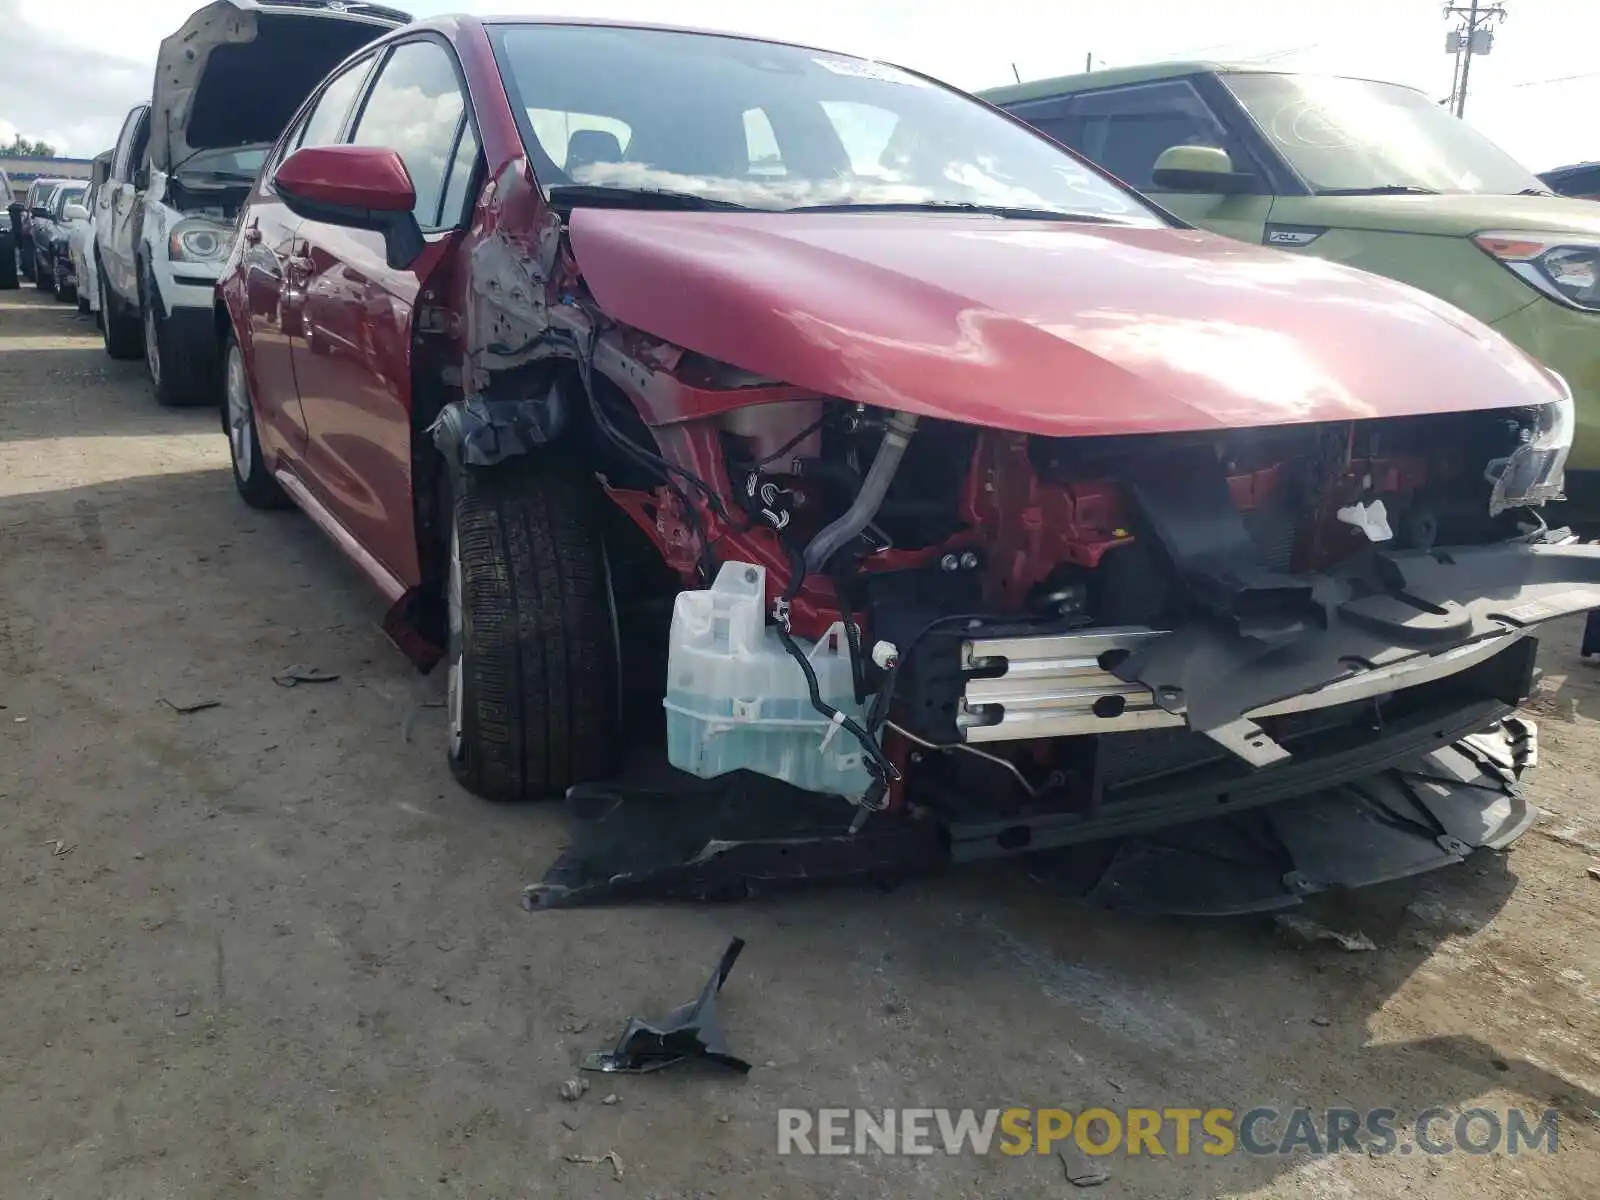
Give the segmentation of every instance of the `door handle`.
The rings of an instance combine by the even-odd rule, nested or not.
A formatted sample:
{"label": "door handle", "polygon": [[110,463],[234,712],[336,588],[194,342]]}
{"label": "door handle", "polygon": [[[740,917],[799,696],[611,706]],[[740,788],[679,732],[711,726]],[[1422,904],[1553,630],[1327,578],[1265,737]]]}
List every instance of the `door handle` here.
{"label": "door handle", "polygon": [[252,224],[243,232],[243,239],[247,245],[259,245],[262,240],[262,235],[259,229],[258,225]]}

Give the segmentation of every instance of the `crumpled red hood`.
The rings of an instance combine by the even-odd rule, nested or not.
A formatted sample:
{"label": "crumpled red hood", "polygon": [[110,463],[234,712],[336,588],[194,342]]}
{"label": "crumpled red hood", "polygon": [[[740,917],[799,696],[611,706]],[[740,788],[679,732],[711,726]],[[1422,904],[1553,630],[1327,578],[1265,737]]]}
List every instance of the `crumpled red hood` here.
{"label": "crumpled red hood", "polygon": [[1561,394],[1545,372],[1500,335],[1444,302],[1404,285],[1314,258],[1267,250],[1198,231],[1015,221],[951,214],[680,213],[579,208],[571,216],[574,258],[597,302],[612,317],[679,346],[768,377],[845,399],[973,424],[1055,436],[1185,431],[1404,415],[1552,402]]}

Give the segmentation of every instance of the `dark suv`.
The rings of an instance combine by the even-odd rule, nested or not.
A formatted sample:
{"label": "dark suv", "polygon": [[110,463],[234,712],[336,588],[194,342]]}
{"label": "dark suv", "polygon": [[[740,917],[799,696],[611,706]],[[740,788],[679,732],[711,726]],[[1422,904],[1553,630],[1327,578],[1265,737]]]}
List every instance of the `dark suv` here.
{"label": "dark suv", "polygon": [[14,289],[19,286],[17,256],[21,224],[22,204],[15,200],[9,179],[4,170],[0,168],[0,194],[6,206],[6,213],[0,215],[0,290]]}

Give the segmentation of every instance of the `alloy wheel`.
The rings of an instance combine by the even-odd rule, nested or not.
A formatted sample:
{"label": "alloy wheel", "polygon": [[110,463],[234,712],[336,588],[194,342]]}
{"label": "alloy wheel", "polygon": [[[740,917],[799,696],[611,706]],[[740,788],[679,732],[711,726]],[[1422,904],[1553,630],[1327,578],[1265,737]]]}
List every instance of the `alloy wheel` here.
{"label": "alloy wheel", "polygon": [[251,426],[251,408],[248,388],[240,350],[236,343],[229,346],[225,384],[228,430],[230,449],[235,470],[241,481],[248,480],[253,466],[253,442]]}

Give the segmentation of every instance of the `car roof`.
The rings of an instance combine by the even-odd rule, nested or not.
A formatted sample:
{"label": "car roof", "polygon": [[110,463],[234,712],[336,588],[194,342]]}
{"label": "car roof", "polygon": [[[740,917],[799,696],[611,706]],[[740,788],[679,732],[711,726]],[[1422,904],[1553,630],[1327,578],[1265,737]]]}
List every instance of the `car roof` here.
{"label": "car roof", "polygon": [[[1134,84],[1156,82],[1202,74],[1313,74],[1257,64],[1202,60],[1151,63],[1105,69],[1007,85],[977,92],[980,97],[996,105],[1005,105],[1062,95]],[[1366,82],[1391,82],[1377,79]]]}
{"label": "car roof", "polygon": [[1578,163],[1554,168],[1540,173],[1540,178],[1548,181],[1585,173],[1600,169],[1600,160],[1588,162]]}

